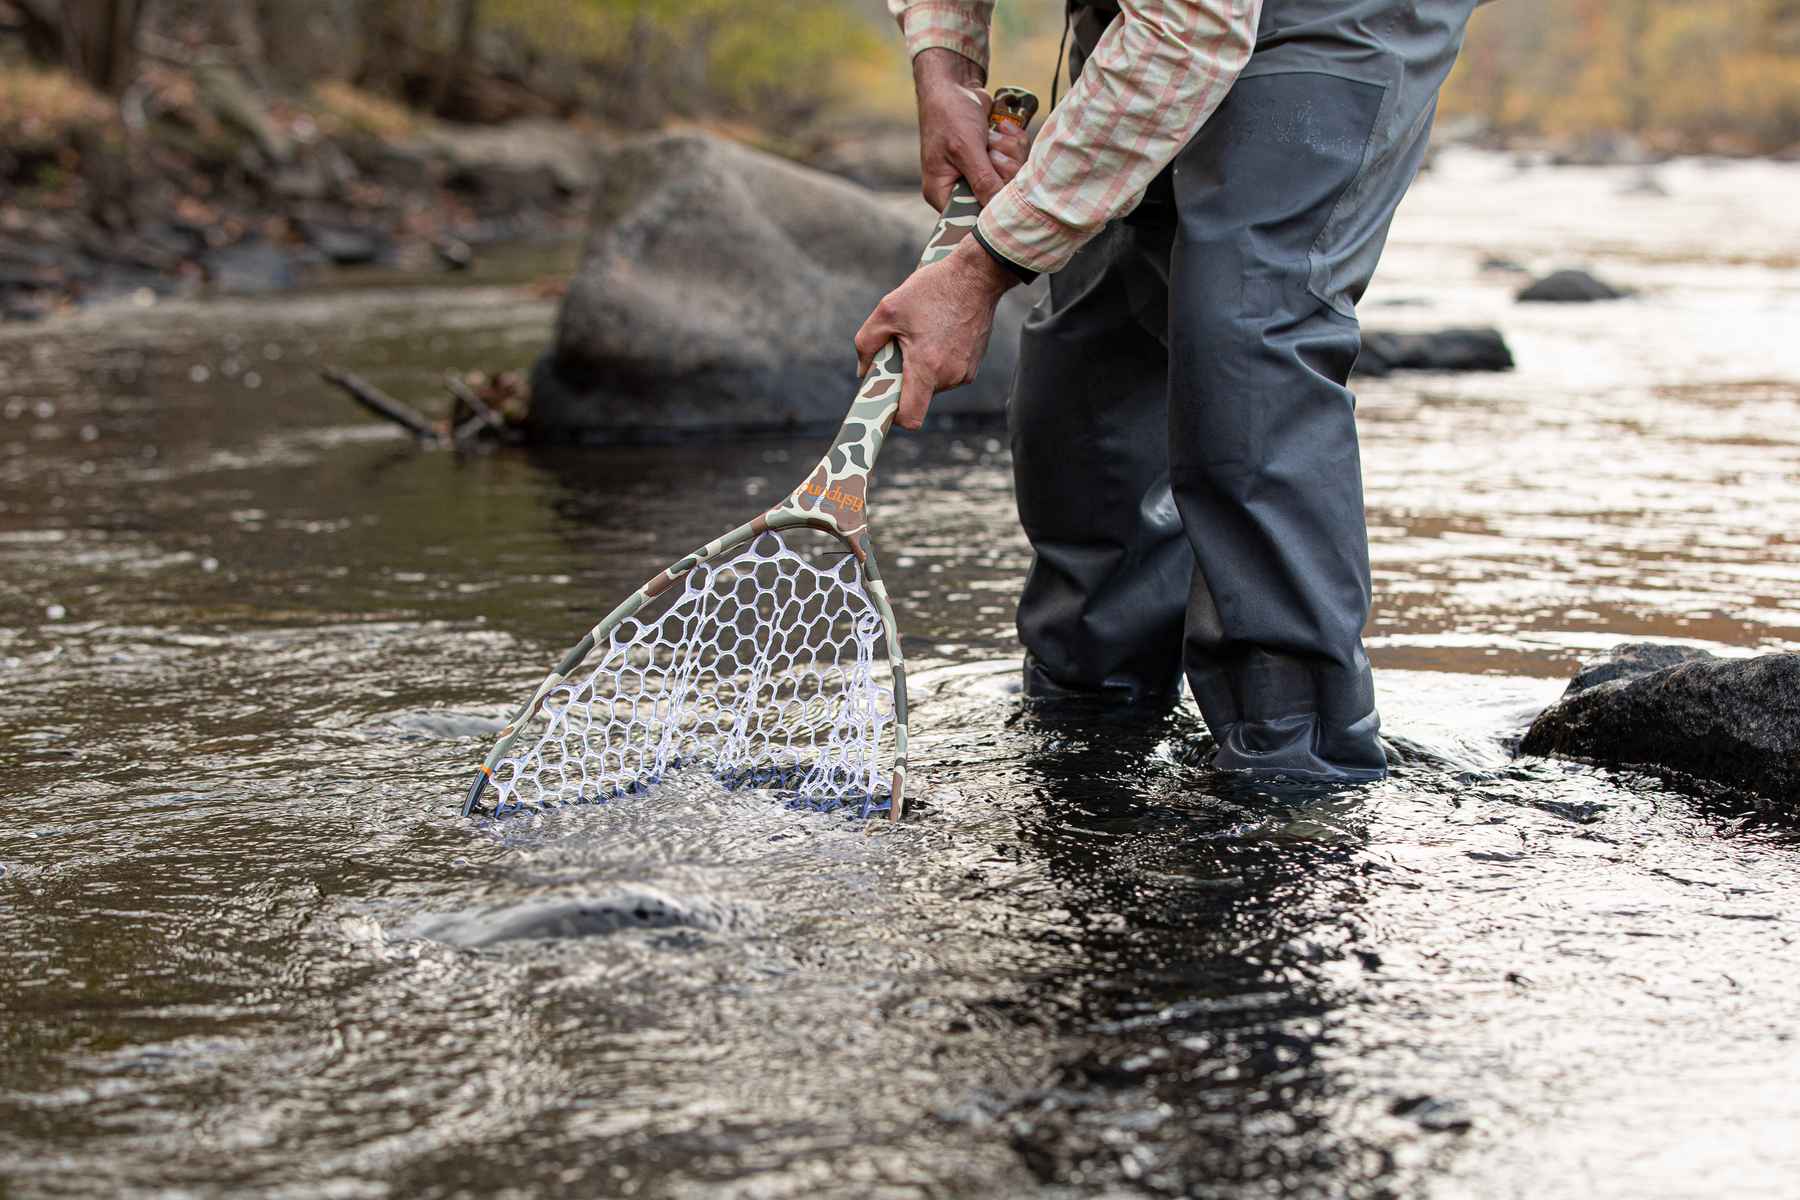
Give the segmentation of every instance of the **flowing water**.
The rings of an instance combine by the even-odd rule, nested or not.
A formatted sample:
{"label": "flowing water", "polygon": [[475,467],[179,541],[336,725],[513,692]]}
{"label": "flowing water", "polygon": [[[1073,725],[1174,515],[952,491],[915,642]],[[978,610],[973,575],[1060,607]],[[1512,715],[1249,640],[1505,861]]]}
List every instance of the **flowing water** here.
{"label": "flowing water", "polygon": [[[1800,646],[1800,270],[1800,167],[1673,163],[1647,196],[1620,170],[1517,170],[1506,159],[1449,153],[1408,199],[1364,320],[1385,328],[1494,321],[1521,362],[1509,376],[1401,376],[1360,386],[1378,604],[1370,639],[1385,719],[1408,759],[1387,783],[1331,793],[1253,787],[1209,774],[1191,710],[1146,729],[1098,715],[1022,713],[1014,692],[1013,601],[1028,555],[1012,518],[1004,444],[986,433],[896,438],[873,503],[912,664],[919,803],[898,828],[783,811],[744,793],[686,791],[498,823],[457,819],[459,793],[503,713],[592,619],[658,566],[790,486],[818,444],[422,454],[315,381],[319,364],[339,361],[416,398],[445,370],[524,364],[546,337],[554,305],[500,278],[457,287],[389,280],[271,300],[92,311],[0,337],[0,1195],[1275,1196],[1791,1196],[1800,1116],[1800,847],[1784,828],[1638,775],[1509,756],[1508,745],[1586,651],[1649,635],[1737,651]],[[1613,305],[1518,307],[1491,254],[1539,268],[1582,260],[1641,294]]]}

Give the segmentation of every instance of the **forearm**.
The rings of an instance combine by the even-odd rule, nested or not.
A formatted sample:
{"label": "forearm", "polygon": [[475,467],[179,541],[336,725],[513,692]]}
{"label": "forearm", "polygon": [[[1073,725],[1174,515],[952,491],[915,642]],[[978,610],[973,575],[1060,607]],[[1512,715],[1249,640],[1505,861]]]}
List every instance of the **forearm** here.
{"label": "forearm", "polygon": [[1023,170],[988,205],[976,227],[987,246],[1028,271],[1055,271],[1110,221],[1135,209],[1150,181],[1175,157],[1222,101],[1253,51],[1262,0],[1121,0],[1121,15],[1109,26],[1064,102],[1057,107],[1035,142]]}
{"label": "forearm", "polygon": [[950,50],[973,63],[978,70],[977,85],[985,81],[989,60],[989,34],[995,0],[887,0],[889,10],[899,25],[905,38],[909,57],[916,60],[922,51],[934,48]]}

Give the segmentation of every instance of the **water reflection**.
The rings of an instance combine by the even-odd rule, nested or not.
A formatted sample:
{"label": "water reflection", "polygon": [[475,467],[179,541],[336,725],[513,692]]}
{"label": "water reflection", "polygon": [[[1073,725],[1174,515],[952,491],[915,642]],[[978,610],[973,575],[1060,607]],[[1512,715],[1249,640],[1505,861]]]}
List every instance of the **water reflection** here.
{"label": "water reflection", "polygon": [[1115,1178],[1171,1193],[1326,1190],[1348,1195],[1391,1183],[1395,1167],[1382,1139],[1366,1137],[1340,1118],[1342,1087],[1320,1052],[1334,1038],[1335,1008],[1347,998],[1331,975],[1345,960],[1379,963],[1377,953],[1356,948],[1359,925],[1359,793],[1239,785],[1184,764],[1199,760],[1204,734],[1185,716],[1138,725],[1068,707],[1025,714],[1015,727],[1029,746],[1017,765],[1017,783],[1032,799],[1019,810],[1019,839],[1033,860],[1034,886],[1009,890],[1044,922],[1032,932],[1053,967],[998,1003],[1026,1038],[1054,1032],[1062,1048],[1030,1088],[988,1097],[981,1119],[999,1125],[1040,1181]]}

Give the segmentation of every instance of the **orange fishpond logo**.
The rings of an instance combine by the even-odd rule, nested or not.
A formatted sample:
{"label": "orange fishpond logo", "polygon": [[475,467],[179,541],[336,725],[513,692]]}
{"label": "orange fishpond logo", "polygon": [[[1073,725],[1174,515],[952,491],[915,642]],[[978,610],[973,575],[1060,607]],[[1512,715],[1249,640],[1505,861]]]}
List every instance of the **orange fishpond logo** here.
{"label": "orange fishpond logo", "polygon": [[808,495],[819,497],[851,512],[861,512],[864,507],[864,499],[845,491],[835,483],[828,489],[818,482],[808,482],[803,489]]}

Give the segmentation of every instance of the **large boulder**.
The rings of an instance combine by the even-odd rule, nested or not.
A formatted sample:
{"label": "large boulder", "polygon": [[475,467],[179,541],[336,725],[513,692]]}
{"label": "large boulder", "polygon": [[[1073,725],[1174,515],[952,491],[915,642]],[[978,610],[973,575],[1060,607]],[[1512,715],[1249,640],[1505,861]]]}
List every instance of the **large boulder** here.
{"label": "large boulder", "polygon": [[[728,141],[697,133],[677,133],[626,142],[603,155],[585,255],[560,312],[553,346],[533,370],[531,423],[540,437],[613,440],[766,430],[830,430],[844,417],[857,383],[852,335],[882,296],[912,271],[933,222],[924,204],[903,205],[853,184]],[[1004,301],[978,382],[937,398],[932,416],[995,418],[1002,414],[1029,289],[1017,288]]]}
{"label": "large boulder", "polygon": [[1774,654],[1745,659],[1728,659],[1691,649],[1633,642],[1584,667],[1561,699],[1534,720],[1519,749],[1524,754],[1569,756],[1606,765],[1659,767],[1755,793],[1783,814],[1800,817],[1800,654]]}
{"label": "large boulder", "polygon": [[1362,337],[1362,348],[1355,364],[1356,373],[1366,376],[1384,376],[1397,370],[1474,371],[1505,371],[1515,367],[1513,356],[1499,331],[1488,326],[1417,332],[1366,331]]}

